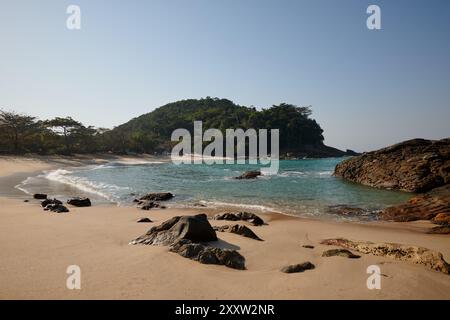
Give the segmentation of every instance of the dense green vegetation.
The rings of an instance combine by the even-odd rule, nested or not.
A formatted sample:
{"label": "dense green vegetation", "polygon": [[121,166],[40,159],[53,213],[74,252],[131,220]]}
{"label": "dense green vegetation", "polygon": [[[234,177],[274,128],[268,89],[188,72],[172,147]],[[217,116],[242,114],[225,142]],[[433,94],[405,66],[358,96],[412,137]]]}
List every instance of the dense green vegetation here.
{"label": "dense green vegetation", "polygon": [[30,116],[4,111],[0,111],[0,153],[19,153],[32,152],[44,154],[55,153],[69,154],[74,153],[106,152],[123,153],[127,152],[144,153],[159,153],[170,150],[174,143],[169,140],[174,129],[185,128],[192,132],[194,120],[203,120],[203,130],[210,128],[217,128],[224,132],[229,128],[256,129],[263,128],[280,130],[280,151],[294,153],[323,147],[323,131],[315,120],[311,119],[311,109],[283,103],[263,110],[236,105],[230,100],[207,97],[203,99],[189,99],[167,104],[117,127],[110,130],[87,127],[71,118],[58,118],[42,121]]}

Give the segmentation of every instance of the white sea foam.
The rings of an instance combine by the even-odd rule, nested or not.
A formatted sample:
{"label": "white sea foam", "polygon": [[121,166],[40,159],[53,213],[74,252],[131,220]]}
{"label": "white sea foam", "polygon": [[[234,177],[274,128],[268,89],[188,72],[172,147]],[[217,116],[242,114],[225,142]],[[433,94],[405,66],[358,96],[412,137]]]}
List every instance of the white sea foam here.
{"label": "white sea foam", "polygon": [[270,207],[262,205],[245,204],[241,203],[234,203],[215,201],[207,201],[201,200],[200,203],[205,205],[209,207],[229,207],[244,208],[252,210],[258,210],[264,212],[271,212],[282,213],[282,212]]}

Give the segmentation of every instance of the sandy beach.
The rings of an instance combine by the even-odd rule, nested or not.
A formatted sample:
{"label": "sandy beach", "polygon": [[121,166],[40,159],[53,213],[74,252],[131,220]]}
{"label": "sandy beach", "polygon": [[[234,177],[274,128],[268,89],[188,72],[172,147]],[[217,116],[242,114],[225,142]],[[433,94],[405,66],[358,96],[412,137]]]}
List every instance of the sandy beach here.
{"label": "sandy beach", "polygon": [[[264,242],[226,233],[218,233],[220,247],[237,249],[245,257],[247,270],[241,271],[215,265],[204,265],[170,252],[168,247],[129,245],[129,241],[145,233],[148,229],[174,216],[201,213],[212,215],[218,211],[206,208],[190,209],[155,209],[144,211],[134,207],[99,206],[95,204],[88,208],[71,208],[68,214],[51,213],[43,211],[38,201],[24,194],[23,199],[0,197],[0,299],[450,299],[450,278],[446,274],[428,269],[424,266],[385,257],[362,254],[360,259],[349,259],[342,257],[322,257],[323,251],[334,247],[319,244],[322,239],[341,237],[356,240],[379,242],[391,242],[425,247],[442,253],[446,261],[450,261],[450,236],[424,233],[433,225],[426,221],[403,223],[384,222],[356,223],[314,220],[271,213],[258,213],[268,224],[258,227],[249,226]],[[24,158],[0,157],[0,176],[5,177],[24,172],[33,173],[63,166],[105,161],[109,159],[86,157],[78,158]],[[72,264],[81,267],[81,290],[69,290],[66,286],[66,268]],[[378,265],[382,271],[381,289],[369,290],[365,284],[369,275],[365,272],[369,265]],[[281,273],[282,266],[310,261],[315,265],[315,269],[293,274]],[[150,217],[154,223],[135,223],[139,217]],[[224,221],[209,220],[213,226],[228,224]],[[315,247],[311,250],[301,246],[307,244]]]}

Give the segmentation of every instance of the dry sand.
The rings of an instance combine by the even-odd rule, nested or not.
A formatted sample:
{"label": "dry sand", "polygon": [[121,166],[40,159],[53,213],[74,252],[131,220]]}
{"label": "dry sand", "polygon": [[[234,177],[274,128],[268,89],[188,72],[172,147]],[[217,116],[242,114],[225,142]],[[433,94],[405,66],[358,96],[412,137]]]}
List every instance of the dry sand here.
{"label": "dry sand", "polygon": [[[428,235],[423,232],[431,226],[429,222],[399,223],[354,223],[318,221],[274,214],[261,215],[269,224],[251,229],[265,241],[261,242],[228,233],[218,233],[221,247],[238,249],[245,258],[247,270],[241,271],[213,265],[205,265],[183,258],[164,247],[128,245],[129,241],[172,216],[203,212],[212,214],[207,208],[193,209],[174,209],[143,211],[133,207],[95,206],[88,208],[70,208],[70,214],[49,213],[42,210],[37,201],[24,202],[3,197],[0,201],[0,299],[317,299],[450,299],[450,276],[427,269],[423,266],[365,254],[359,260],[337,257],[321,258],[322,251],[333,248],[318,244],[322,239],[336,237],[379,242],[394,242],[421,246],[442,252],[446,260],[450,261],[450,237],[446,235]],[[0,175],[10,175],[18,172],[46,170],[66,162],[82,162],[87,160],[18,158],[1,157],[0,162]],[[66,270],[69,265],[78,265],[81,269],[81,290],[66,289]],[[381,290],[369,290],[366,285],[368,265],[379,265],[382,273]],[[288,264],[300,263],[306,261],[314,262],[316,269],[294,274],[284,274],[278,270]],[[137,218],[148,216],[154,223],[136,223]],[[227,222],[210,220],[212,225],[221,225]],[[314,249],[302,248],[303,244],[315,245]]]}

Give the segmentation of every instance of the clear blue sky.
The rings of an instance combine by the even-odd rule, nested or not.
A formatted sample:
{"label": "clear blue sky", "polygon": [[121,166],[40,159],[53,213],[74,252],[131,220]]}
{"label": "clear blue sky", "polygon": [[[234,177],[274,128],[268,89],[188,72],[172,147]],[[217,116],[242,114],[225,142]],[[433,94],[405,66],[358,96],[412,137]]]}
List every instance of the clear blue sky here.
{"label": "clear blue sky", "polygon": [[[325,131],[325,141],[328,145],[361,151],[373,149],[414,137],[441,138],[450,136],[450,1],[401,1],[330,0],[326,1],[186,0],[172,1],[140,0],[128,1],[70,0],[38,1],[0,0],[0,107],[34,115],[42,119],[58,116],[71,116],[87,124],[105,127],[112,127],[166,103],[186,98],[198,98],[207,96],[227,98],[241,105],[264,107],[282,102],[313,106],[313,116]],[[379,4],[382,14],[382,30],[372,32],[366,28],[366,9],[369,4]],[[69,4],[80,5],[82,13],[82,30],[72,32],[66,28],[66,9]]]}

